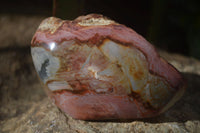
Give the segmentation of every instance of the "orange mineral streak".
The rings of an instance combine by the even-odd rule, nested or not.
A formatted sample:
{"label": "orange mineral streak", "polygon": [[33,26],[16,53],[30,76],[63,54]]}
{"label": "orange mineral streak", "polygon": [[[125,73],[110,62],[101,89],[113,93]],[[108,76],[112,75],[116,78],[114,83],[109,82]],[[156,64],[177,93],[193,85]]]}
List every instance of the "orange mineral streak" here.
{"label": "orange mineral streak", "polygon": [[139,71],[135,72],[134,75],[135,79],[140,80],[141,80],[144,74],[143,72]]}

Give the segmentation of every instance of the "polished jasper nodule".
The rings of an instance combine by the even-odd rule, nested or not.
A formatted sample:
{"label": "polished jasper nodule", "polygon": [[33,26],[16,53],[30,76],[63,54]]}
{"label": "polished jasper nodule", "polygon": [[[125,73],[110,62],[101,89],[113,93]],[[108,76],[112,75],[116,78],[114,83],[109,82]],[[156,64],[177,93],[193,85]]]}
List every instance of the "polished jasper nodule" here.
{"label": "polished jasper nodule", "polygon": [[133,30],[106,18],[101,15],[93,14],[79,17],[73,21],[66,21],[52,17],[46,19],[41,23],[32,40],[31,47],[31,53],[36,70],[42,82],[48,91],[48,95],[54,100],[56,105],[64,112],[77,119],[90,120],[117,119],[128,119],[152,117],[157,115],[163,112],[173,105],[182,95],[185,88],[185,84],[183,79],[178,71],[159,56],[152,45],[134,31]]}

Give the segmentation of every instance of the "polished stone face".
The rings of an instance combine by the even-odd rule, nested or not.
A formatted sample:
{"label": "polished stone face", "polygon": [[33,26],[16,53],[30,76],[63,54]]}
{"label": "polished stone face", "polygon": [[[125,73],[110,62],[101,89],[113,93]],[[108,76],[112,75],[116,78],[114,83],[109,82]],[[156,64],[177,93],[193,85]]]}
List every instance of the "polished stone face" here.
{"label": "polished stone face", "polygon": [[74,42],[64,42],[59,45],[55,45],[53,49],[49,48],[50,51],[42,47],[32,47],[31,51],[35,67],[40,77],[46,86],[52,91],[58,91],[62,90],[71,91],[82,91],[87,90],[98,94],[121,95],[129,95],[132,93],[136,93],[140,95],[141,99],[145,102],[149,104],[154,108],[158,108],[163,106],[170,101],[169,100],[173,95],[173,90],[169,85],[164,79],[158,76],[152,75],[148,70],[148,64],[144,55],[138,50],[133,47],[128,46],[124,46],[113,41],[107,39],[99,46],[89,46],[86,44],[77,44]]}
{"label": "polished stone face", "polygon": [[[52,17],[43,21],[38,30],[33,38],[31,48],[31,53],[36,70],[41,80],[47,89],[49,95],[60,109],[66,113],[77,119],[90,120],[115,119],[128,119],[152,117],[157,115],[163,112],[175,103],[180,98],[184,91],[184,83],[182,78],[178,71],[158,56],[158,55],[152,46],[136,33],[125,27],[114,22],[114,21],[102,18],[102,16],[94,16],[90,19],[91,16],[81,17],[72,22],[73,21],[64,21]],[[126,41],[130,38],[128,37],[136,39],[132,41]]]}

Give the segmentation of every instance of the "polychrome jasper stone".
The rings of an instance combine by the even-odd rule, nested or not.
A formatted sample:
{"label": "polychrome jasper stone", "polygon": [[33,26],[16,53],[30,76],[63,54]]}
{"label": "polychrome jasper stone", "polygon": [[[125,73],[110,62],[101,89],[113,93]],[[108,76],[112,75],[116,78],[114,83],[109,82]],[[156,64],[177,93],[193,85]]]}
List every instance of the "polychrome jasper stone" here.
{"label": "polychrome jasper stone", "polygon": [[45,19],[40,25],[32,39],[31,46],[31,51],[34,64],[37,72],[49,95],[55,103],[62,111],[76,119],[89,120],[120,119],[129,119],[153,117],[165,111],[175,103],[182,95],[185,89],[185,83],[180,73],[175,68],[160,57],[153,46],[141,36],[131,29],[106,18],[101,15],[93,14],[79,17],[73,21],[63,20],[53,17]]}

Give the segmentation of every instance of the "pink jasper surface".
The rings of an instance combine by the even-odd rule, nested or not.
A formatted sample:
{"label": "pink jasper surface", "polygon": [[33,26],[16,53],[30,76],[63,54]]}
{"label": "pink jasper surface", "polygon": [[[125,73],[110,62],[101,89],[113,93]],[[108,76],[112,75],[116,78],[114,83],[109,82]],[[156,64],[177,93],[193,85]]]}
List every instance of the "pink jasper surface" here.
{"label": "pink jasper surface", "polygon": [[49,96],[54,100],[56,105],[64,112],[77,119],[90,120],[119,119],[128,119],[152,117],[157,115],[163,112],[173,105],[182,95],[185,89],[185,82],[181,75],[177,70],[158,55],[154,47],[141,36],[131,29],[123,25],[117,23],[100,15],[94,14],[79,17],[73,21],[62,20],[54,17],[47,18],[41,23],[32,40],[31,47],[31,51],[34,64],[39,76],[47,91]]}

